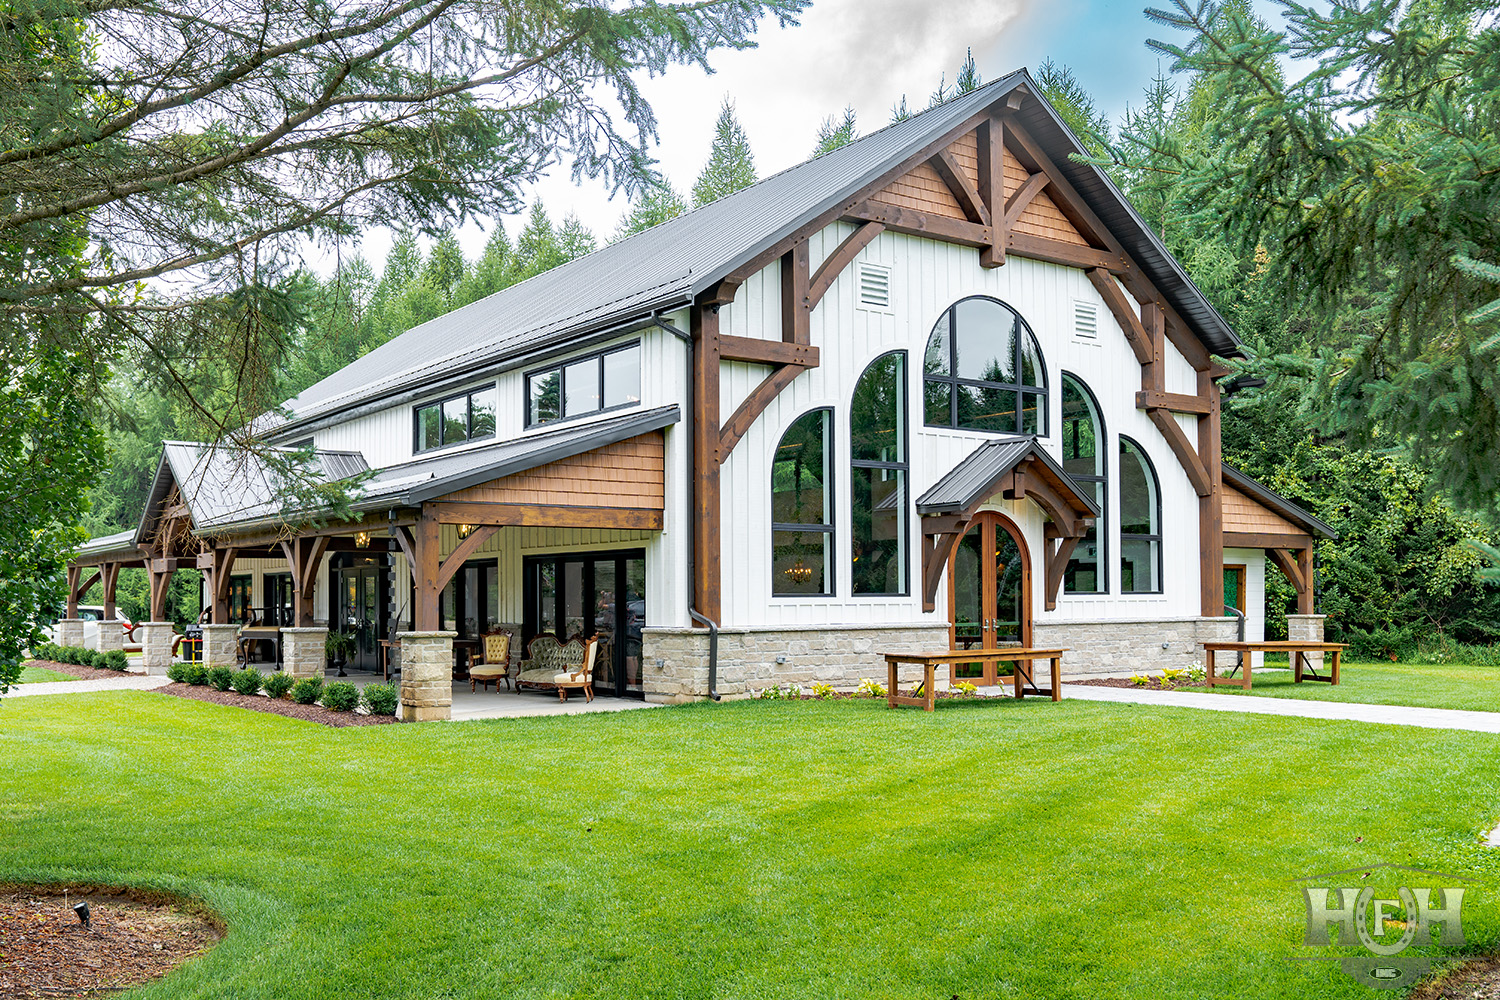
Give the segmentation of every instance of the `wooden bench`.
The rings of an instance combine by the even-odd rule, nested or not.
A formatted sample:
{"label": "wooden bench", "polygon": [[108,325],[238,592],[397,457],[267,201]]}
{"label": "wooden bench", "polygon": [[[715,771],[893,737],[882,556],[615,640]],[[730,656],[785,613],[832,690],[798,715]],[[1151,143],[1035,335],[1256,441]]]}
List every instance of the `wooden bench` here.
{"label": "wooden bench", "polygon": [[[1307,680],[1325,682],[1335,686],[1339,683],[1341,654],[1348,644],[1305,641],[1263,641],[1259,642],[1219,642],[1203,644],[1206,657],[1206,678],[1210,688],[1220,685],[1238,686],[1247,691],[1252,685],[1251,654],[1257,652],[1286,652],[1292,664],[1295,684]],[[1242,675],[1238,679],[1231,676],[1216,677],[1215,655],[1219,652],[1234,652],[1242,654]],[[1331,653],[1331,668],[1329,674],[1319,674],[1306,657],[1307,653]]]}
{"label": "wooden bench", "polygon": [[[1031,685],[1032,693],[1039,695],[1050,694],[1052,701],[1060,701],[1060,660],[1065,648],[1029,648],[1020,646],[970,649],[955,649],[926,653],[885,653],[888,670],[888,707],[894,708],[900,706],[921,707],[928,711],[935,711],[935,670],[938,665],[979,663],[988,666],[1002,662],[1013,662],[1017,665],[1013,676],[1014,698],[1024,698],[1027,685]],[[924,674],[921,697],[898,695],[898,667],[904,664],[923,666]],[[1051,660],[1051,689],[1037,689],[1033,680],[1032,662],[1040,659]]]}

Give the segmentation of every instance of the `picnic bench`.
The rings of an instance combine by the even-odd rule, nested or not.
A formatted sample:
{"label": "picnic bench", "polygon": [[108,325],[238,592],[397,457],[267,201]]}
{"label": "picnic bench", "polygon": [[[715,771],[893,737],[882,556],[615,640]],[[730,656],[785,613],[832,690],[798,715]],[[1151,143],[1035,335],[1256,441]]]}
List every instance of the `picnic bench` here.
{"label": "picnic bench", "polygon": [[[935,668],[943,664],[984,664],[986,676],[995,676],[990,666],[1002,662],[1015,662],[1015,670],[1012,678],[1015,699],[1025,698],[1029,684],[1032,694],[1049,695],[1053,701],[1061,701],[1060,682],[1060,660],[1066,648],[1034,648],[1017,646],[967,649],[950,649],[937,652],[901,652],[885,654],[888,670],[887,707],[894,708],[900,706],[921,707],[928,711],[935,711]],[[921,696],[903,696],[898,693],[898,675],[900,665],[920,665],[924,671]],[[1041,659],[1050,660],[1051,689],[1037,689],[1033,679],[1032,662]]]}
{"label": "picnic bench", "polygon": [[[1286,652],[1292,665],[1295,683],[1301,683],[1305,680],[1324,682],[1335,686],[1339,683],[1341,654],[1348,644],[1293,640],[1287,641],[1229,642],[1204,643],[1206,679],[1210,688],[1220,685],[1238,686],[1249,691],[1252,681],[1251,654],[1258,652]],[[1233,652],[1241,654],[1240,664],[1223,677],[1216,676],[1215,654],[1219,652]],[[1321,675],[1306,658],[1309,653],[1331,653],[1330,672]],[[1241,677],[1233,678],[1234,669],[1242,669]]]}

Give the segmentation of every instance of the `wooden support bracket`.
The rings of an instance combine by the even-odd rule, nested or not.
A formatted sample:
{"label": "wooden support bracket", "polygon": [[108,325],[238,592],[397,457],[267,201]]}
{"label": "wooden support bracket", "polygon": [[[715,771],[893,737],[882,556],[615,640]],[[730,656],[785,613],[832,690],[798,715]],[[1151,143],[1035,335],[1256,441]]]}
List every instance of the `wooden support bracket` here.
{"label": "wooden support bracket", "polygon": [[1208,496],[1212,491],[1208,472],[1183,430],[1171,412],[1163,409],[1146,410],[1148,416],[1160,431],[1184,470],[1199,497]]}

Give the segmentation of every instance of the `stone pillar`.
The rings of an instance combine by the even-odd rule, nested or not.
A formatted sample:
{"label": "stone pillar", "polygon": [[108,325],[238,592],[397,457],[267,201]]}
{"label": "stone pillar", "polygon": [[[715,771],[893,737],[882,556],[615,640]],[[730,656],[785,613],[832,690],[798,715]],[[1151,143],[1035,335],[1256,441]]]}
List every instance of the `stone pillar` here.
{"label": "stone pillar", "polygon": [[59,620],[56,625],[57,644],[63,646],[82,647],[84,643],[84,621],[80,619],[71,619],[65,618]]}
{"label": "stone pillar", "polygon": [[328,629],[324,627],[282,627],[281,634],[282,669],[294,678],[323,677],[326,663],[325,645]]}
{"label": "stone pillar", "polygon": [[398,632],[401,651],[401,720],[409,723],[451,719],[453,655],[452,643],[457,634],[453,631]]}
{"label": "stone pillar", "polygon": [[138,633],[141,637],[143,649],[143,661],[147,675],[165,675],[173,661],[172,648],[175,635],[173,622],[148,622],[138,625]]}
{"label": "stone pillar", "polygon": [[[1326,616],[1318,614],[1290,614],[1286,615],[1288,626],[1288,639],[1292,641],[1306,641],[1323,642],[1325,636],[1324,625]],[[1320,653],[1307,653],[1306,660],[1313,668],[1321,673],[1324,656]]]}
{"label": "stone pillar", "polygon": [[222,665],[234,668],[238,661],[237,639],[240,628],[238,624],[203,624],[203,666],[207,669]]}
{"label": "stone pillar", "polygon": [[99,623],[98,636],[98,649],[102,652],[107,652],[115,650],[123,650],[124,642],[124,634],[122,624],[119,620],[104,620]]}

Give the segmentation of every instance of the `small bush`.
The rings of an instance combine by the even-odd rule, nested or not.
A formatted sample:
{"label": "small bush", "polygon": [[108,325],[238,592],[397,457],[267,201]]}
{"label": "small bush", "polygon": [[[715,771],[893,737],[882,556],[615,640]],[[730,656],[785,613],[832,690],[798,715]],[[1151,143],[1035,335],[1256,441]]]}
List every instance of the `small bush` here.
{"label": "small bush", "polygon": [[208,682],[208,668],[203,663],[193,663],[191,664],[186,664],[185,679],[187,684],[198,686],[205,686]]}
{"label": "small bush", "polygon": [[360,698],[359,690],[354,684],[347,682],[335,682],[324,686],[321,701],[325,708],[338,712],[351,711],[358,705]]}
{"label": "small bush", "polygon": [[971,682],[967,681],[961,681],[954,685],[952,689],[958,698],[970,698],[977,697],[977,686]]}
{"label": "small bush", "polygon": [[107,669],[123,672],[127,671],[129,666],[129,658],[123,650],[115,649],[102,654],[102,666]]}
{"label": "small bush", "polygon": [[1196,663],[1187,671],[1187,675],[1190,681],[1195,684],[1202,684],[1206,679],[1206,668]]}
{"label": "small bush", "polygon": [[1150,677],[1146,675],[1133,675],[1130,679],[1132,684],[1136,686],[1143,687],[1148,686],[1150,679]]}
{"label": "small bush", "polygon": [[874,680],[862,678],[856,690],[856,697],[867,697],[882,698],[887,696],[887,690],[885,686]]}
{"label": "small bush", "polygon": [[822,682],[813,684],[811,691],[814,698],[818,700],[826,700],[832,698],[835,692],[832,686]]}
{"label": "small bush", "polygon": [[399,703],[399,695],[395,686],[390,684],[368,684],[363,690],[361,694],[363,702],[372,715],[395,716]]}
{"label": "small bush", "polygon": [[267,694],[274,699],[281,699],[285,697],[296,682],[292,676],[285,672],[278,672],[272,674],[265,679],[263,686]]}
{"label": "small bush", "polygon": [[249,696],[255,695],[260,691],[264,681],[264,677],[257,669],[246,667],[234,674],[231,684],[236,692],[242,695]]}
{"label": "small bush", "polygon": [[800,685],[792,683],[784,686],[771,686],[762,690],[756,697],[760,699],[771,700],[800,700],[803,692]]}
{"label": "small bush", "polygon": [[211,668],[208,672],[208,683],[215,689],[222,692],[228,691],[233,683],[236,671],[227,666],[219,665]]}
{"label": "small bush", "polygon": [[323,679],[315,677],[297,680],[291,689],[290,694],[293,701],[299,704],[309,705],[317,702],[322,694],[323,690]]}
{"label": "small bush", "polygon": [[189,674],[191,665],[184,663],[173,663],[168,669],[167,676],[171,681],[179,683],[187,683],[187,678]]}

